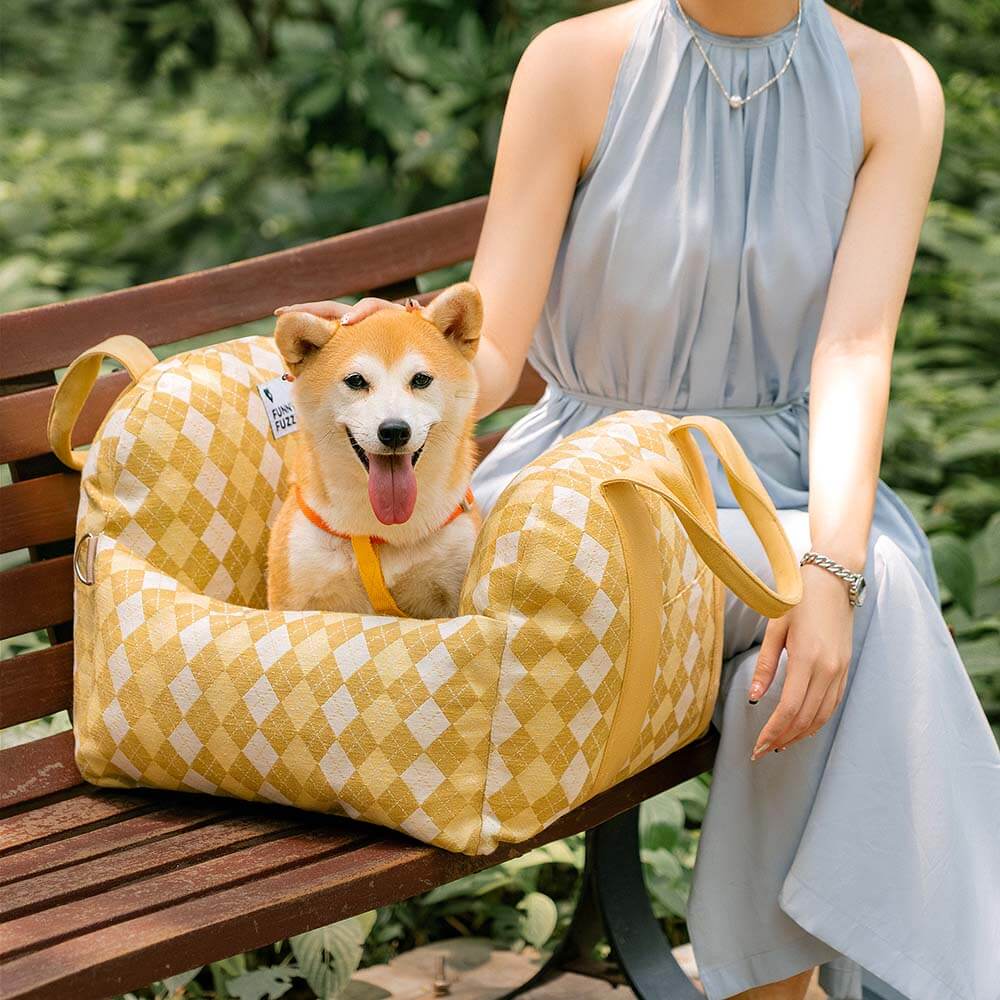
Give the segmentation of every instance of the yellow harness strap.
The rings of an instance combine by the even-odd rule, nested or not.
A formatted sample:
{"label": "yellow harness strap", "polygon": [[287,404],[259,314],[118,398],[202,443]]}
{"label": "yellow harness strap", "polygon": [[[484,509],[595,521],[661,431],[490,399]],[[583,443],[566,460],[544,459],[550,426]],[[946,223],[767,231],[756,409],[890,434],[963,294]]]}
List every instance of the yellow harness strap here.
{"label": "yellow harness strap", "polygon": [[[379,536],[351,535],[333,529],[305,500],[300,486],[297,482],[293,487],[297,503],[308,520],[323,531],[341,538],[350,540],[357,562],[362,583],[376,614],[394,615],[398,617],[410,617],[398,607],[386,585],[382,571],[380,559],[375,548],[376,543],[382,544],[386,541]],[[440,526],[445,526],[464,513],[472,514],[478,523],[480,519],[471,488],[467,487],[464,497]]]}
{"label": "yellow harness strap", "polygon": [[369,536],[365,535],[351,535],[350,539],[358,565],[361,580],[375,613],[400,617],[409,617],[396,604],[386,585],[383,574],[379,557]]}

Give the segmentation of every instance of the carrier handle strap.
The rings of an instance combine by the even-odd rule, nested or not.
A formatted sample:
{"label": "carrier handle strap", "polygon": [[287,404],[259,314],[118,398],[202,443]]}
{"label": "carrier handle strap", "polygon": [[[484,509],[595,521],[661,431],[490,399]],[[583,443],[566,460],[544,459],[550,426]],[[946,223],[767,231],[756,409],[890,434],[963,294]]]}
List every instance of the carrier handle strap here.
{"label": "carrier handle strap", "polygon": [[49,413],[47,428],[49,443],[54,454],[72,470],[81,471],[88,452],[72,448],[72,434],[78,418],[97,380],[103,360],[107,358],[117,362],[129,373],[134,384],[157,363],[157,358],[146,344],[131,335],[116,335],[81,353],[71,364],[56,389]]}
{"label": "carrier handle strap", "polygon": [[[690,416],[678,421],[668,432],[683,461],[683,469],[659,457],[632,466],[620,474],[606,478],[598,485],[613,515],[622,547],[626,571],[630,613],[629,645],[621,695],[593,786],[599,791],[611,786],[628,762],[648,708],[648,699],[659,663],[663,590],[662,568],[654,523],[638,488],[647,489],[664,499],[675,512],[692,544],[712,572],[749,606],[770,619],[782,616],[801,601],[802,587],[799,565],[775,509],[758,476],[728,427],[720,420],[706,416]],[[770,587],[746,565],[726,543],[718,530],[715,500],[703,458],[691,433],[700,430],[720,459],[735,497],[761,542],[775,577],[777,590]]]}

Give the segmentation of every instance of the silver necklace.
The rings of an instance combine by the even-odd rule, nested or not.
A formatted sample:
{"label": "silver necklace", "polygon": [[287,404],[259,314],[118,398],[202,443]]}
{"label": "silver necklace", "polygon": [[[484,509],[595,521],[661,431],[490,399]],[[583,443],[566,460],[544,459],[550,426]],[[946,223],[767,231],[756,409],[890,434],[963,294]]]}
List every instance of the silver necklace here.
{"label": "silver necklace", "polygon": [[760,86],[745,96],[741,96],[729,93],[716,70],[691,23],[678,0],[673,0],[687,27],[693,40],[701,53],[707,66],[731,108],[735,109],[740,107],[756,96],[769,86],[775,83],[788,67],[790,63],[798,40],[801,23],[803,0],[799,0],[794,36],[784,63],[776,74]]}

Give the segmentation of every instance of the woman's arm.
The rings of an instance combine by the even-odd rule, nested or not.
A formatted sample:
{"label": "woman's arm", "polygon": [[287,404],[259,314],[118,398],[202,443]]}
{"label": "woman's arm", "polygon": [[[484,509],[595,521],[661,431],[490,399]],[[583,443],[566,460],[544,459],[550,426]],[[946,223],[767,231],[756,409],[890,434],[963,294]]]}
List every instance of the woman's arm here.
{"label": "woman's arm", "polygon": [[579,92],[573,84],[579,75],[579,61],[573,52],[574,35],[580,35],[580,18],[554,24],[536,36],[523,52],[514,74],[505,109],[484,222],[469,279],[484,297],[484,335],[474,361],[479,384],[476,412],[480,418],[501,407],[516,387],[551,277],[556,254],[585,153],[585,118]]}
{"label": "woman's arm", "polygon": [[[889,392],[891,360],[896,331],[941,150],[944,118],[944,96],[934,69],[921,55],[897,40],[872,31],[873,41],[855,69],[863,99],[863,130],[872,140],[858,175],[835,260],[811,372],[809,451],[809,519],[811,548],[858,572],[864,568],[873,514]],[[768,624],[749,696],[753,703],[771,684],[782,648],[789,652],[780,702],[758,737],[755,759],[769,748],[781,749],[819,729],[829,719],[842,695],[851,656],[852,611],[845,582],[817,565],[803,566],[804,600],[791,613]]]}

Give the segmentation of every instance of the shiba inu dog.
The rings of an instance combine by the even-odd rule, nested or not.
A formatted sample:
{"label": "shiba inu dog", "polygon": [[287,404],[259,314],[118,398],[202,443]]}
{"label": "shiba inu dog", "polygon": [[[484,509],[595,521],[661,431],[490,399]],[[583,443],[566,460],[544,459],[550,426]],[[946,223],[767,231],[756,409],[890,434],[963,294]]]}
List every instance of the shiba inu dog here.
{"label": "shiba inu dog", "polygon": [[273,527],[268,546],[268,605],[273,609],[388,613],[420,618],[453,617],[481,518],[468,485],[475,462],[474,409],[477,387],[472,361],[478,346],[483,314],[479,291],[463,281],[443,290],[424,309],[412,302],[405,310],[384,308],[349,326],[304,312],[284,312],[276,323],[275,340],[289,370],[299,427],[291,463],[291,487]]}

